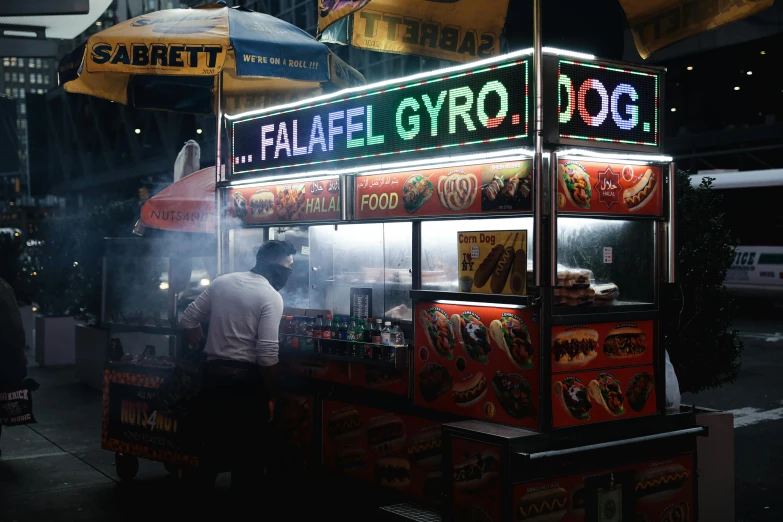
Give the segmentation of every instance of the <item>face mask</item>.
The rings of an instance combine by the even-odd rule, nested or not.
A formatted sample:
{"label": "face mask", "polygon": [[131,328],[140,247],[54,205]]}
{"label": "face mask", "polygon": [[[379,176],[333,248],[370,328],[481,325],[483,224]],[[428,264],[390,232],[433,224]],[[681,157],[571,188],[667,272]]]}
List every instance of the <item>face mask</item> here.
{"label": "face mask", "polygon": [[292,269],[278,264],[269,264],[261,267],[257,270],[252,270],[266,278],[274,289],[278,291],[285,286],[292,273]]}

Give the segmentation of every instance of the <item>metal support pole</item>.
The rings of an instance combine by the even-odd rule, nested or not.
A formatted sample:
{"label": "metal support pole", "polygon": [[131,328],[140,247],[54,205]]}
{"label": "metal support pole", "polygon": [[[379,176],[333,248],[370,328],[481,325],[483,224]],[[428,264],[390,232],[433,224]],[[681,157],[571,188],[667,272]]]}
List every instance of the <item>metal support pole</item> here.
{"label": "metal support pole", "polygon": [[535,281],[536,286],[540,287],[544,285],[543,262],[544,247],[543,232],[543,209],[544,205],[542,155],[542,122],[543,118],[542,97],[542,33],[541,0],[534,0],[534,11],[533,15],[534,31],[534,73],[535,77],[534,96],[534,112],[535,116],[534,129],[534,169],[536,193],[536,203],[534,211],[534,259]]}
{"label": "metal support pole", "polygon": [[221,144],[222,110],[223,76],[222,71],[218,74],[217,81],[216,118],[216,157],[215,161],[216,167],[215,178],[216,182],[215,197],[215,213],[217,248],[217,274],[223,274],[223,232],[223,228],[222,211],[220,197],[220,192],[216,185],[221,181]]}
{"label": "metal support pole", "polygon": [[669,200],[668,213],[666,227],[666,256],[667,264],[666,271],[668,283],[672,284],[676,282],[676,262],[675,239],[675,186],[676,170],[675,165],[672,161],[669,166],[669,177],[668,196]]}

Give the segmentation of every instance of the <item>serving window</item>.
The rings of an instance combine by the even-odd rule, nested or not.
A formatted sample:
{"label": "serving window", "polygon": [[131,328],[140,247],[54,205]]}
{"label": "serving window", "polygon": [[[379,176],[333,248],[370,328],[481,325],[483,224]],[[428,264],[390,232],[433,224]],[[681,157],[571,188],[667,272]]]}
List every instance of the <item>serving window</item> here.
{"label": "serving window", "polygon": [[654,221],[625,221],[584,218],[573,218],[559,217],[557,223],[557,281],[555,287],[555,306],[652,304],[655,300],[655,252]]}
{"label": "serving window", "polygon": [[[287,285],[281,291],[287,309],[331,311],[334,315],[347,316],[351,314],[351,295],[356,294],[368,295],[371,306],[368,316],[409,322],[413,316],[410,295],[412,279],[412,226],[410,222],[393,222],[310,226],[270,227],[268,233],[270,239],[284,240],[292,244],[297,252],[294,258],[293,273]],[[229,235],[229,266],[232,271],[248,270],[255,264],[255,253],[264,240],[263,229],[233,229]]]}

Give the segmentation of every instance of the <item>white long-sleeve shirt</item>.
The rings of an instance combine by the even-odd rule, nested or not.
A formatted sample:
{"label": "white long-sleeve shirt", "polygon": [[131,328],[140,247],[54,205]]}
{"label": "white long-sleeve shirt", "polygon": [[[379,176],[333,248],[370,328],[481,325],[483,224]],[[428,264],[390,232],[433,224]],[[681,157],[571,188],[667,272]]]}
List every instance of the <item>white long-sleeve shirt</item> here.
{"label": "white long-sleeve shirt", "polygon": [[205,351],[210,359],[224,359],[250,362],[263,366],[277,365],[279,349],[278,340],[279,326],[283,310],[283,300],[279,293],[273,288],[265,277],[251,272],[238,272],[219,276],[211,284],[194,302],[190,304],[181,317],[180,326],[187,329],[199,327],[202,322],[210,322]]}

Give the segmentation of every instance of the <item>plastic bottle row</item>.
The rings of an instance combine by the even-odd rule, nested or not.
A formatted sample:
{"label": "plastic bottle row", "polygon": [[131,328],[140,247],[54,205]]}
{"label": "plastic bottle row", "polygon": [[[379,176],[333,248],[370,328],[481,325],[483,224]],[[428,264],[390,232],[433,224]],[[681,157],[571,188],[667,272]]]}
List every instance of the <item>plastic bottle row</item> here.
{"label": "plastic bottle row", "polygon": [[283,316],[281,320],[280,333],[280,348],[351,357],[390,361],[395,359],[397,347],[405,346],[404,335],[398,324],[380,319],[348,317],[338,317],[318,315],[317,317],[301,316]]}

